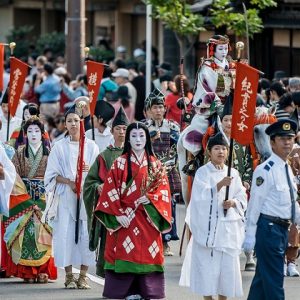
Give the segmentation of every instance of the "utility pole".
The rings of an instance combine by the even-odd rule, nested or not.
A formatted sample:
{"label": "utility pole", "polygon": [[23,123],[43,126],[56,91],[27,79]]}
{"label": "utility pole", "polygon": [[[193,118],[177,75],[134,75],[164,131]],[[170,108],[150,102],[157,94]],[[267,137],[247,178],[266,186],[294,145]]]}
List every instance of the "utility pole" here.
{"label": "utility pole", "polygon": [[86,41],[85,40],[85,24],[86,20],[85,15],[85,0],[65,0],[66,14],[65,30],[66,38],[66,50],[67,68],[70,72],[73,78],[75,78],[77,74],[82,73],[83,66],[84,62],[84,49]]}

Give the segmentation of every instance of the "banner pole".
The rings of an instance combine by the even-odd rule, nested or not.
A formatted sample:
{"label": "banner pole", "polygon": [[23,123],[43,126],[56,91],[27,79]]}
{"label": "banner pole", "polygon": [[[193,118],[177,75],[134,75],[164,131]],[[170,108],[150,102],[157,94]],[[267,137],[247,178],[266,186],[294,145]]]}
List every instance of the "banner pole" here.
{"label": "banner pole", "polygon": [[[228,155],[228,167],[227,176],[230,177],[231,175],[232,160],[233,156],[233,142],[234,144],[233,138],[230,138],[229,157]],[[229,186],[226,186],[225,201],[227,201],[229,197]],[[227,209],[224,209],[224,215],[226,218],[227,213]]]}
{"label": "banner pole", "polygon": [[[6,137],[7,142],[9,141],[9,137],[10,121],[10,105],[11,105],[9,101],[8,102],[8,116],[7,123],[8,121],[7,126],[7,139]],[[15,56],[13,54],[15,46],[16,48],[16,44],[15,42],[11,42],[10,44],[9,42],[10,52],[10,57],[11,57]],[[8,94],[8,98],[9,100],[9,94]],[[10,86],[6,87],[9,89],[9,87]],[[8,93],[10,92],[9,91],[8,89]]]}

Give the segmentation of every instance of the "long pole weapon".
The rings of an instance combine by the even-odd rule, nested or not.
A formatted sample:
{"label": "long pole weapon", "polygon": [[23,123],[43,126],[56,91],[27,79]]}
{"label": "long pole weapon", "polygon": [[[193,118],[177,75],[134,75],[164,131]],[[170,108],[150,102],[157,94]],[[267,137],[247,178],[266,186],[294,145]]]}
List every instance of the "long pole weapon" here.
{"label": "long pole weapon", "polygon": [[[231,176],[231,172],[233,153],[233,138],[230,138],[229,156],[228,161],[228,167],[227,176],[229,177]],[[244,48],[244,43],[240,41],[236,43],[236,48],[238,52],[237,57],[237,61],[240,61],[241,57],[241,52]],[[228,200],[229,196],[229,186],[226,186],[225,201]],[[224,209],[224,215],[226,218],[227,210],[227,209]]]}
{"label": "long pole weapon", "polygon": [[[10,126],[10,104],[8,101],[8,110],[7,127],[7,134],[6,139],[8,143],[9,140],[9,136],[10,138],[9,134]],[[10,57],[13,57],[14,48],[16,47],[16,43],[15,42],[11,42],[10,44],[9,42],[10,52]],[[7,91],[9,94],[9,84],[7,88],[8,89]]]}
{"label": "long pole weapon", "polygon": [[79,151],[77,163],[77,172],[75,181],[76,189],[77,200],[76,211],[75,233],[75,242],[77,245],[79,238],[80,213],[81,203],[80,204],[81,187],[82,180],[84,161],[84,152],[85,136],[84,121],[82,118],[83,112],[82,114],[82,109],[84,105],[86,105],[84,101],[80,101],[80,102],[76,104],[76,109],[78,109],[81,118],[80,123],[80,132],[79,147]]}

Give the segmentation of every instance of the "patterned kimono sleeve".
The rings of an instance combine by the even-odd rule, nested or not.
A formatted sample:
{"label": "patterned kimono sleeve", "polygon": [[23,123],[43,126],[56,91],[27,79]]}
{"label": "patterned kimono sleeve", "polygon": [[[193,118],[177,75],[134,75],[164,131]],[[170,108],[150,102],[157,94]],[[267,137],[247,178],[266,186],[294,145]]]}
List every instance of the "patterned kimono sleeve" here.
{"label": "patterned kimono sleeve", "polygon": [[21,162],[20,163],[19,151],[16,151],[11,161],[12,161],[12,162],[15,167],[17,173],[22,177]]}
{"label": "patterned kimono sleeve", "polygon": [[252,178],[253,172],[253,160],[250,151],[250,147],[246,147],[245,149],[243,161],[244,168],[244,172],[242,176],[242,181],[245,182],[249,183],[251,185]]}
{"label": "patterned kimono sleeve", "polygon": [[98,199],[98,203],[95,211],[95,215],[106,228],[110,231],[116,231],[121,228],[121,226],[116,219],[116,217],[125,214],[121,206],[120,199],[121,201],[120,188],[121,177],[122,173],[117,169],[117,161],[115,161],[112,166],[106,178],[104,183],[102,192]]}
{"label": "patterned kimono sleeve", "polygon": [[166,175],[164,175],[159,179],[160,183],[157,188],[153,191],[147,193],[147,196],[151,203],[144,205],[145,210],[149,218],[151,219],[152,223],[157,230],[163,233],[168,232],[171,228],[171,223],[172,213],[171,209],[172,205],[172,201],[170,189],[168,179]]}

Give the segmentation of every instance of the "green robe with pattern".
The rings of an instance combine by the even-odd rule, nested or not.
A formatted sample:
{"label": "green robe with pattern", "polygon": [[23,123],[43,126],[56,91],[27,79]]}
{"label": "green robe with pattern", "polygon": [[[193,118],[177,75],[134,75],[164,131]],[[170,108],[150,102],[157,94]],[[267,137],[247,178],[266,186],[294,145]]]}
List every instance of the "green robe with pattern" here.
{"label": "green robe with pattern", "polygon": [[115,159],[122,154],[123,148],[109,146],[101,153],[99,155],[94,163],[91,167],[85,180],[83,188],[83,198],[87,214],[88,221],[89,239],[89,247],[92,252],[97,249],[97,263],[96,274],[99,276],[104,277],[104,251],[105,245],[106,229],[94,216],[94,209],[97,204],[99,196],[97,188],[100,185],[104,183],[106,176],[110,169]]}

